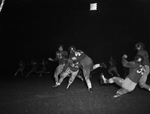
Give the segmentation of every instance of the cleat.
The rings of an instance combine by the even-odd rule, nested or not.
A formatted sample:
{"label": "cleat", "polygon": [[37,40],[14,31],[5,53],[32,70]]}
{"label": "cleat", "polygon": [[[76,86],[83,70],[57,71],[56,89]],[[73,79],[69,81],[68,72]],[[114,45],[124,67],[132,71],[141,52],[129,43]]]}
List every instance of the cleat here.
{"label": "cleat", "polygon": [[122,95],[119,94],[117,94],[112,97],[116,98]]}
{"label": "cleat", "polygon": [[58,87],[60,85],[55,84],[57,85],[51,86],[54,88]]}

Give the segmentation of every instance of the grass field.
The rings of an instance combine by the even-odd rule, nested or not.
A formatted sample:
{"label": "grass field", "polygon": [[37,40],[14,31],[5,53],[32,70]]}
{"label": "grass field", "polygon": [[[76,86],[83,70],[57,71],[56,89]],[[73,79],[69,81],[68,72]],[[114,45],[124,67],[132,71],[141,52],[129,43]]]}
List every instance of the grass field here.
{"label": "grass field", "polygon": [[1,81],[0,88],[0,114],[143,114],[149,114],[150,108],[150,94],[147,90],[141,89],[138,85],[136,88],[133,92],[117,98],[113,98],[113,96],[119,87],[114,84],[110,85],[104,85],[100,84],[99,75],[95,76],[91,78],[93,88],[93,92],[92,93],[88,92],[85,83],[78,79],[75,79],[74,83],[72,84],[68,90],[66,90],[67,83],[68,79],[66,78],[60,87],[56,88],[51,87],[54,83],[52,79],[52,74],[51,74],[44,77],[31,77],[27,79],[16,77],[14,79]]}

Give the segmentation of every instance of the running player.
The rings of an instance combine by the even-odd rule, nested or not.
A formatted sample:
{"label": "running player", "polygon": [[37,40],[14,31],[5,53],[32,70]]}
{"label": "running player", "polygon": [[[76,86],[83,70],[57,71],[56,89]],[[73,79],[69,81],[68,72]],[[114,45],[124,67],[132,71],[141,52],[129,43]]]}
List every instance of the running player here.
{"label": "running player", "polygon": [[53,60],[52,58],[48,58],[48,60],[53,61],[58,61],[59,63],[59,64],[56,69],[54,75],[55,81],[55,85],[51,87],[54,87],[58,85],[59,76],[61,72],[62,72],[66,62],[68,58],[68,52],[63,49],[63,45],[61,45],[58,47],[58,51],[56,52],[56,56]]}

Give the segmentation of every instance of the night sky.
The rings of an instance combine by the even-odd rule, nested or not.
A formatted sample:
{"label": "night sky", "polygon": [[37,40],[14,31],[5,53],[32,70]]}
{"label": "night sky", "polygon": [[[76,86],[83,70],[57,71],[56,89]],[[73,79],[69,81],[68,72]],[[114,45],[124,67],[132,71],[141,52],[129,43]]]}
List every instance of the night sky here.
{"label": "night sky", "polygon": [[[94,62],[102,61],[106,60],[112,55],[119,63],[121,58],[124,53],[130,54],[130,57],[134,57],[135,53],[134,46],[136,42],[141,41],[145,43],[146,49],[150,52],[149,46],[150,30],[150,5],[148,0],[6,0],[1,13],[0,14],[0,19],[1,35],[0,39],[1,61],[1,67],[7,64],[18,64],[18,61],[21,59],[28,61],[35,59],[39,60],[50,57],[54,58],[59,44],[63,44],[66,50],[68,46],[73,44],[76,48],[82,50],[93,59]],[[97,2],[98,6],[98,11],[89,11],[90,5],[93,2]]]}

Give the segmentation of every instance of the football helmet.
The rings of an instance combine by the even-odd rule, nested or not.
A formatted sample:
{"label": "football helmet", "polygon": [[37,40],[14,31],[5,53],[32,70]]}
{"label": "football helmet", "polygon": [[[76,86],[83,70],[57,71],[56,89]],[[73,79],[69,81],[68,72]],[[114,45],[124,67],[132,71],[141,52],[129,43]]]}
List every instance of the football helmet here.
{"label": "football helmet", "polygon": [[145,48],[144,43],[140,42],[139,42],[135,44],[135,48],[138,50],[141,50]]}
{"label": "football helmet", "polygon": [[69,52],[71,53],[75,52],[76,48],[72,45],[70,46],[69,47]]}
{"label": "football helmet", "polygon": [[63,49],[63,45],[61,43],[58,48],[59,51],[62,51]]}

